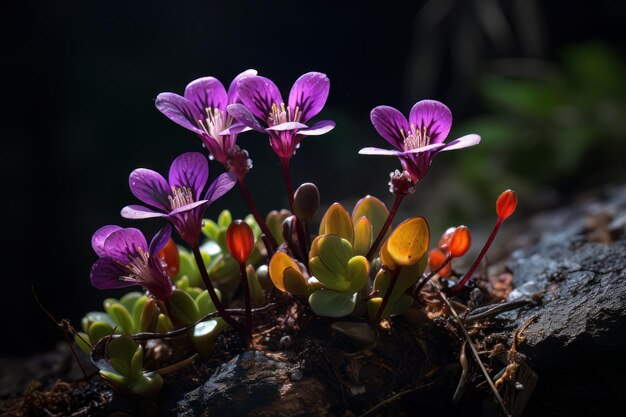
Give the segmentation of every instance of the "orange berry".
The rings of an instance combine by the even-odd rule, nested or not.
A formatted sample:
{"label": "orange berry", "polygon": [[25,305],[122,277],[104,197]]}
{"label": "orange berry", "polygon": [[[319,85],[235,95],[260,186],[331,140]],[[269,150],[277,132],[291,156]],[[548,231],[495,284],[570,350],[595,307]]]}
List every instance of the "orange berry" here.
{"label": "orange berry", "polygon": [[451,235],[449,241],[448,246],[448,250],[450,254],[453,258],[460,257],[464,255],[467,252],[471,245],[471,235],[469,229],[465,226],[458,226]]}
{"label": "orange berry", "polygon": [[164,265],[168,274],[172,277],[177,275],[180,269],[180,259],[178,249],[174,241],[170,238],[166,245],[159,251],[157,255]]}
{"label": "orange berry", "polygon": [[448,245],[451,237],[456,228],[452,227],[450,227],[444,232],[439,241],[438,246],[440,249],[447,250]]}
{"label": "orange berry", "polygon": [[234,220],[229,226],[226,233],[226,244],[228,250],[235,260],[237,260],[240,264],[244,264],[251,254],[254,249],[254,235],[249,225],[241,220]]}
{"label": "orange berry", "polygon": [[517,206],[517,200],[515,192],[511,190],[505,190],[498,198],[496,204],[496,211],[499,219],[503,220],[507,218],[514,213]]}

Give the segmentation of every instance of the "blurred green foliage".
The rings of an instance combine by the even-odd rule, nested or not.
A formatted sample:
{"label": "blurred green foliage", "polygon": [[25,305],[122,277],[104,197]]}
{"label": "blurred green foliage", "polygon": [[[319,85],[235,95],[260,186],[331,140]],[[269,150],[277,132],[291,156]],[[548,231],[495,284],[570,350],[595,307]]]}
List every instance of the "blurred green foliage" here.
{"label": "blurred green foliage", "polygon": [[466,120],[458,125],[457,133],[475,132],[483,136],[479,152],[458,152],[448,166],[455,172],[450,176],[465,180],[482,200],[489,203],[489,211],[494,196],[506,188],[513,188],[520,192],[527,205],[541,204],[530,200],[547,190],[559,196],[576,191],[581,187],[592,187],[604,181],[624,180],[623,157],[626,153],[626,66],[623,58],[613,49],[603,43],[587,43],[566,48],[562,51],[559,64],[554,66],[542,61],[512,61],[498,71],[485,75],[478,86],[479,94],[488,112]]}

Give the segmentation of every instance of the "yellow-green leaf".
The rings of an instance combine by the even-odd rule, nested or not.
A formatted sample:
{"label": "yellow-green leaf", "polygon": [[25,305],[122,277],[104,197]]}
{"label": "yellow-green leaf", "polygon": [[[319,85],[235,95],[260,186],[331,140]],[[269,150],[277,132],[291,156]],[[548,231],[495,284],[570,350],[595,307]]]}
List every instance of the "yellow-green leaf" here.
{"label": "yellow-green leaf", "polygon": [[353,222],[364,216],[368,219],[372,226],[374,236],[377,236],[386,220],[389,213],[386,207],[382,201],[375,197],[368,195],[357,202],[352,213],[352,218]]}
{"label": "yellow-green leaf", "polygon": [[351,245],[354,240],[354,230],[350,216],[343,206],[338,203],[334,203],[326,212],[321,222],[319,232],[320,235],[329,234],[335,234],[347,240]]}
{"label": "yellow-green leaf", "polygon": [[361,255],[365,256],[368,252],[372,243],[373,237],[372,226],[369,220],[364,215],[355,221],[354,226],[354,237],[353,250],[356,255]]}
{"label": "yellow-green leaf", "polygon": [[296,262],[289,256],[283,252],[276,252],[272,257],[269,264],[269,271],[270,277],[275,286],[281,291],[287,292],[284,282],[284,273],[287,268],[291,268],[296,271],[299,271],[299,268]]}

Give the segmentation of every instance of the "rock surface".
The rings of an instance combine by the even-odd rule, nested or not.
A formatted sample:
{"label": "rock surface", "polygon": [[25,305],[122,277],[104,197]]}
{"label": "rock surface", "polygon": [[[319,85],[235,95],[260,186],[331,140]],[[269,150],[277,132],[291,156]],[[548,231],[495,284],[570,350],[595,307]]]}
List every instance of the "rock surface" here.
{"label": "rock surface", "polygon": [[534,296],[540,303],[501,316],[500,324],[509,328],[517,328],[529,318],[538,315],[537,320],[525,332],[526,340],[521,350],[531,358],[531,365],[539,375],[539,384],[525,415],[623,415],[623,409],[616,401],[626,388],[626,286],[626,187],[608,189],[591,201],[585,201],[575,206],[540,215],[532,220],[527,232],[537,237],[535,244],[514,252],[506,267],[512,272],[515,288],[508,299]]}
{"label": "rock surface", "polygon": [[[238,355],[230,361],[221,365],[202,386],[186,394],[167,414],[187,417],[201,416],[227,415],[232,417],[243,416],[254,416],[258,417],[271,416],[308,416],[312,413],[318,416],[328,415],[330,406],[328,390],[318,379],[304,378],[298,365],[288,363],[279,357],[275,357],[256,351],[247,351]],[[223,407],[228,403],[228,409]]]}

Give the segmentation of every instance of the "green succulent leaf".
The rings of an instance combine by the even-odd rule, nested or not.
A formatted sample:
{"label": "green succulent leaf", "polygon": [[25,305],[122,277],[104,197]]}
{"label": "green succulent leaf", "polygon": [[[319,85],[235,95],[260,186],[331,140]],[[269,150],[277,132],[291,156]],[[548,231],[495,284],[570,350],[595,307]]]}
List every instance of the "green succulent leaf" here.
{"label": "green succulent leaf", "polygon": [[129,336],[124,335],[117,338],[110,340],[107,346],[107,355],[111,365],[120,375],[131,378],[135,375],[131,370],[131,363],[135,354],[138,349],[137,343]]}
{"label": "green succulent leaf", "polygon": [[306,280],[302,274],[298,271],[290,267],[285,269],[283,273],[283,283],[286,291],[294,295],[303,296],[308,295],[309,291]]}
{"label": "green succulent leaf", "polygon": [[370,265],[366,258],[362,256],[355,256],[349,260],[348,265],[348,278],[350,285],[350,291],[357,292],[364,288],[367,284],[369,276]]}
{"label": "green succulent leaf", "polygon": [[141,325],[141,320],[145,305],[148,299],[149,298],[145,295],[140,296],[135,302],[133,306],[129,311],[132,312],[131,316],[133,321],[134,327],[134,332],[140,331],[139,329]]}
{"label": "green succulent leaf", "polygon": [[220,229],[219,225],[213,221],[209,219],[204,219],[203,223],[202,232],[202,233],[210,239],[214,241],[216,241],[217,240]]}
{"label": "green succulent leaf", "polygon": [[232,216],[229,210],[224,210],[219,214],[217,224],[222,228],[227,228],[232,222]]}
{"label": "green succulent leaf", "polygon": [[133,321],[131,316],[127,309],[120,303],[113,299],[109,299],[104,301],[104,306],[107,313],[121,330],[125,334],[129,334],[133,332]]}
{"label": "green succulent leaf", "polygon": [[191,324],[200,318],[200,313],[195,301],[190,294],[183,290],[175,289],[169,301],[173,316],[177,319],[186,324]]}
{"label": "green succulent leaf", "polygon": [[132,357],[130,365],[130,369],[131,375],[135,375],[139,376],[143,371],[143,349],[141,345],[139,345],[136,350]]}
{"label": "green succulent leaf", "polygon": [[372,226],[367,217],[363,216],[355,220],[354,227],[354,240],[353,249],[355,254],[365,256],[368,252],[372,244],[373,236],[373,231]]}
{"label": "green succulent leaf", "polygon": [[97,343],[101,339],[106,336],[112,335],[114,330],[112,326],[106,322],[98,321],[99,322],[94,322],[89,326],[88,333],[88,337],[92,345]]}
{"label": "green succulent leaf", "polygon": [[78,332],[78,333],[74,335],[74,340],[76,344],[84,353],[88,354],[91,352],[91,348],[88,343],[92,343],[90,340],[90,338],[86,333],[82,332]]}
{"label": "green succulent leaf", "polygon": [[126,309],[127,311],[132,312],[136,303],[144,294],[142,293],[137,291],[133,291],[126,294],[121,297],[119,301]]}
{"label": "green succulent leaf", "polygon": [[104,312],[98,311],[91,311],[86,314],[83,318],[81,322],[81,326],[84,332],[88,332],[88,329],[91,323],[99,321],[105,322],[113,327],[117,324]]}
{"label": "green succulent leaf", "polygon": [[336,322],[331,325],[332,329],[346,336],[363,344],[369,345],[376,341],[376,336],[372,327],[368,323],[352,322]]}
{"label": "green succulent leaf", "polygon": [[207,290],[204,290],[196,297],[195,302],[198,308],[199,314],[199,318],[202,317],[217,310]]}
{"label": "green succulent leaf", "polygon": [[343,317],[352,313],[356,305],[357,293],[350,293],[334,291],[333,290],[321,289],[311,294],[309,298],[309,304],[316,315],[327,317]]}
{"label": "green succulent leaf", "polygon": [[375,197],[368,195],[357,202],[352,213],[352,221],[356,223],[359,218],[365,216],[371,224],[372,228],[372,235],[377,236],[385,222],[389,213],[386,207],[382,201]]}

